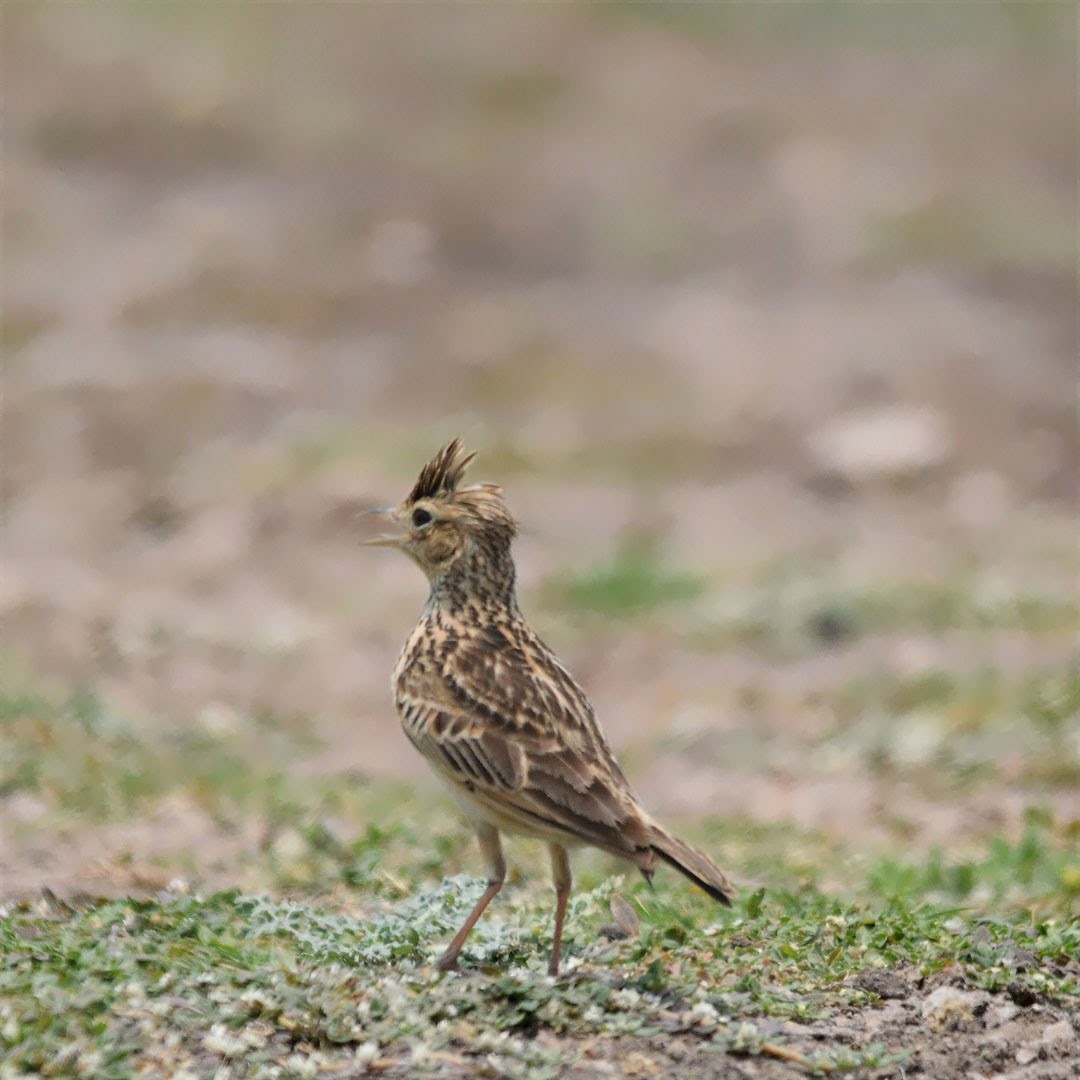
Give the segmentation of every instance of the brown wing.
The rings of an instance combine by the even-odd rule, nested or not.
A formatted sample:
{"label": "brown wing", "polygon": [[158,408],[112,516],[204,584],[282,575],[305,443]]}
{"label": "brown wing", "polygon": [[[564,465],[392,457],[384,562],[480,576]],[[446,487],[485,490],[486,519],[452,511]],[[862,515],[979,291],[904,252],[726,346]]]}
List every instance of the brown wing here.
{"label": "brown wing", "polygon": [[590,703],[565,669],[523,623],[508,629],[492,625],[463,637],[435,626],[430,649],[415,657],[398,675],[395,689],[406,732],[420,751],[443,773],[501,816],[528,830],[559,833],[637,861],[650,855],[650,823],[638,806],[595,721]]}

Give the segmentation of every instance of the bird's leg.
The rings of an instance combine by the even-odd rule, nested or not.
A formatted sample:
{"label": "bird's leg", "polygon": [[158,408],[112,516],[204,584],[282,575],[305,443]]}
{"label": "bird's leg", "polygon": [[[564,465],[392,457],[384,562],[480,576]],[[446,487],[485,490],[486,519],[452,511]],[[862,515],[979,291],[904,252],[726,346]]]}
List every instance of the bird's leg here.
{"label": "bird's leg", "polygon": [[436,962],[436,967],[442,971],[452,971],[458,968],[458,958],[465,941],[480,917],[504,884],[506,872],[506,866],[498,831],[489,824],[477,825],[477,834],[481,850],[487,862],[488,870],[488,885],[462,926],[446,950]]}
{"label": "bird's leg", "polygon": [[555,977],[558,973],[563,930],[567,905],[572,883],[571,870],[567,850],[557,843],[549,843],[549,849],[551,858],[553,879],[556,896],[555,922],[551,956],[549,966],[549,974]]}

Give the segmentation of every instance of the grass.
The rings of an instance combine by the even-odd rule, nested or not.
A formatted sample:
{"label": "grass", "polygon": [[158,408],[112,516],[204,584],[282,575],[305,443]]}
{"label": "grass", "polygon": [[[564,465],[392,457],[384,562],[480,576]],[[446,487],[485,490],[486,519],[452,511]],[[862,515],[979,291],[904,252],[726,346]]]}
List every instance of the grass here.
{"label": "grass", "polygon": [[[805,829],[729,820],[697,823],[686,833],[722,858],[742,886],[734,909],[724,912],[671,873],[658,874],[655,890],[613,877],[613,862],[585,851],[578,856],[563,978],[545,975],[552,901],[538,844],[511,844],[511,860],[538,868],[524,877],[518,871],[468,943],[465,976],[436,974],[431,965],[482,887],[472,840],[439,798],[349,774],[303,776],[290,766],[319,744],[303,720],[243,715],[168,732],[120,717],[89,691],[50,696],[8,680],[0,699],[0,797],[36,800],[41,815],[12,829],[41,840],[150,816],[164,802],[182,798],[229,835],[256,821],[262,839],[212,872],[209,851],[166,858],[146,880],[174,881],[159,891],[126,898],[37,899],[0,908],[0,1080],[36,1075],[269,1077],[441,1072],[539,1077],[556,1075],[598,1045],[619,1064],[632,1046],[663,1054],[676,1042],[688,1055],[778,1055],[808,1072],[835,1073],[903,1063],[918,1039],[845,1035],[839,1018],[880,1007],[871,973],[892,972],[915,994],[945,984],[1062,1009],[1080,997],[1080,832],[1076,823],[1032,810],[1019,834],[990,834],[928,851],[856,851]],[[1032,799],[1052,805],[1053,784],[1074,785],[1080,690],[1074,665],[1050,661],[1015,675],[993,668],[868,672],[801,705],[828,709],[834,723],[805,748],[811,770],[835,749],[855,752],[866,766],[911,778],[925,772],[952,797],[973,769],[1000,787],[999,760],[1020,761]],[[826,581],[804,589],[782,576],[760,583],[762,646],[795,633],[833,646],[850,637],[911,627],[931,639],[956,625],[975,635],[1006,629],[1056,642],[1070,629],[1072,600],[991,594],[954,583],[862,591]],[[669,565],[653,542],[633,538],[606,563],[550,584],[562,604],[606,618],[642,618],[675,604],[693,620],[729,626],[702,578]],[[641,930],[623,938],[604,936],[616,895],[632,905]],[[913,764],[910,742],[932,720],[935,752]],[[797,1025],[818,1024],[812,1053],[786,1043]],[[183,880],[192,875],[209,883],[202,892]]]}
{"label": "grass", "polygon": [[908,633],[937,636],[954,630],[975,634],[1012,631],[1074,642],[1080,627],[1080,600],[1061,582],[1008,581],[990,571],[961,569],[933,578],[870,582],[840,578],[826,563],[808,565],[797,560],[758,570],[740,579],[718,584],[689,625],[688,642],[706,650],[746,644],[771,652],[839,644],[879,634]]}
{"label": "grass", "polygon": [[751,567],[722,580],[698,568],[679,567],[664,551],[659,537],[630,533],[607,560],[552,576],[540,589],[539,600],[552,617],[597,615],[630,619],[677,606],[680,620],[671,627],[688,646],[705,653],[733,647],[748,647],[768,655],[789,656],[880,635],[907,634],[934,637],[961,631],[977,643],[990,633],[1016,633],[1071,646],[1080,630],[1080,600],[1071,588],[1072,560],[1061,559],[1058,570],[1043,580],[1012,578],[991,566],[957,564],[937,576],[886,580],[863,578],[816,557],[791,557]]}
{"label": "grass", "polygon": [[943,195],[922,206],[878,218],[867,225],[866,253],[870,262],[888,268],[913,264],[939,265],[977,271],[1032,269],[1064,270],[1072,264],[1068,230],[1062,227],[1064,214],[1057,215],[1033,204],[1005,205],[979,204],[965,195]]}
{"label": "grass", "polygon": [[0,691],[0,797],[26,792],[42,799],[51,813],[50,824],[76,820],[96,823],[134,818],[171,792],[184,790],[214,818],[222,821],[253,810],[271,818],[290,813],[294,805],[316,801],[314,787],[286,776],[279,766],[289,756],[317,745],[303,724],[285,724],[269,714],[252,718],[243,731],[224,737],[197,726],[170,732],[147,732],[104,706],[93,693],[82,691],[57,697],[35,692]]}
{"label": "grass", "polygon": [[657,543],[645,535],[635,535],[627,538],[607,563],[598,565],[579,574],[568,574],[549,583],[548,600],[550,606],[562,608],[568,605],[579,611],[609,616],[626,617],[650,612],[658,608],[693,600],[703,593],[706,582],[699,576],[685,571],[670,569],[662,559]]}
{"label": "grass", "polygon": [[655,27],[699,41],[717,40],[795,44],[804,48],[843,41],[845,48],[887,45],[893,51],[917,50],[921,55],[938,53],[961,42],[969,45],[974,41],[993,42],[998,48],[1005,41],[1027,59],[1038,63],[1061,54],[1070,29],[1056,5],[1013,4],[1000,7],[974,7],[966,5],[930,5],[921,19],[906,18],[902,9],[883,4],[854,6],[841,0],[826,0],[813,4],[783,5],[756,5],[681,3],[668,0],[624,0],[620,2],[591,6],[590,17],[619,29]]}
{"label": "grass", "polygon": [[[551,896],[541,871],[512,881],[471,937],[464,960],[472,975],[438,975],[431,965],[484,884],[462,873],[477,866],[467,831],[446,815],[443,801],[414,796],[403,786],[330,777],[304,782],[277,774],[268,747],[294,753],[298,734],[265,718],[248,732],[148,741],[86,694],[59,701],[25,694],[0,701],[8,791],[30,791],[51,802],[48,822],[138,817],[182,783],[229,823],[253,814],[267,823],[271,839],[231,868],[233,880],[251,880],[251,861],[261,869],[261,889],[198,892],[179,881],[148,898],[58,900],[50,894],[0,910],[0,1079],[33,1075],[302,1077],[401,1068],[411,1073],[480,1070],[503,1076],[555,1076],[596,1040],[642,1040],[649,1048],[679,1041],[699,1054],[784,1055],[810,1072],[841,1072],[903,1060],[904,1047],[825,1037],[810,1056],[785,1045],[782,1022],[823,1022],[876,1001],[867,972],[895,971],[911,986],[942,981],[1054,1005],[1080,995],[1080,868],[1077,827],[1033,812],[1019,837],[994,836],[967,852],[935,850],[925,856],[857,855],[815,833],[727,821],[698,826],[696,839],[722,855],[743,887],[733,910],[724,912],[671,873],[658,874],[656,891],[612,876],[609,860],[579,856],[563,978],[552,980],[544,973],[551,926]],[[641,932],[610,941],[601,930],[616,894],[632,904]],[[74,778],[88,773],[115,793],[104,802]],[[526,862],[542,866],[538,845],[525,843]]]}
{"label": "grass", "polygon": [[[728,913],[667,877],[653,894],[640,885],[626,892],[642,923],[639,936],[610,942],[597,932],[620,879],[607,879],[572,900],[568,971],[556,981],[543,974],[550,932],[550,897],[541,886],[509,890],[473,934],[465,955],[474,975],[439,975],[430,963],[482,889],[482,881],[460,876],[417,887],[409,898],[387,904],[365,880],[331,906],[232,892],[104,901],[77,908],[51,900],[7,909],[0,920],[4,959],[0,975],[0,1036],[5,1052],[4,1077],[34,1074],[124,1077],[142,1070],[200,1077],[229,1064],[235,1076],[314,1076],[323,1070],[404,1064],[419,1072],[455,1063],[506,1075],[553,1076],[581,1051],[574,1036],[683,1037],[717,1052],[755,1054],[776,1046],[763,1033],[772,1017],[806,1022],[869,1003],[875,995],[860,986],[860,973],[885,968],[917,980],[947,973],[965,985],[1055,1003],[1080,993],[1080,924],[1075,917],[1080,875],[1050,823],[1033,820],[1018,845],[997,841],[970,863],[877,861],[847,896],[828,895],[816,887],[746,891]],[[806,1062],[812,1070],[838,1071],[895,1060],[882,1046],[826,1046]],[[980,890],[996,904],[972,902]]]}
{"label": "grass", "polygon": [[1006,776],[1036,789],[1070,788],[1080,782],[1080,677],[1073,657],[1057,664],[1011,676],[989,666],[962,675],[938,667],[907,675],[884,671],[865,675],[835,688],[826,697],[836,726],[825,737],[821,749],[859,753],[870,768],[918,779],[921,773],[946,790],[981,780],[997,781]]}

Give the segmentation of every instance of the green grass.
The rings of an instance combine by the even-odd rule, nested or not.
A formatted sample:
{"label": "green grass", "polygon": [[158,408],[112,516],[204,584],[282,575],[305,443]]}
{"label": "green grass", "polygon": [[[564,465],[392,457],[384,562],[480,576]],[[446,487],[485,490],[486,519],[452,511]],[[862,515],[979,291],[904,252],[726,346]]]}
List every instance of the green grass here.
{"label": "green grass", "polygon": [[[592,634],[602,625],[617,635],[617,620],[655,618],[688,649],[709,655],[728,649],[747,649],[772,658],[788,660],[878,637],[909,634],[931,643],[949,635],[976,657],[985,651],[988,665],[998,652],[990,647],[994,635],[1012,635],[1048,649],[1051,656],[1073,648],[1080,633],[1080,601],[1072,584],[1076,570],[1074,553],[1053,552],[1039,578],[1005,571],[1001,567],[958,559],[934,576],[881,578],[857,572],[817,555],[784,556],[773,561],[728,568],[722,577],[707,566],[681,566],[656,535],[630,533],[606,559],[551,575],[533,596],[549,621],[570,632],[580,626]],[[1073,693],[1072,715],[1080,717]]]}
{"label": "green grass", "polygon": [[768,652],[801,651],[824,644],[838,644],[879,634],[906,633],[935,636],[958,630],[978,636],[992,631],[1014,631],[1074,643],[1080,628],[1080,603],[1062,568],[1061,582],[1004,581],[991,571],[960,568],[935,578],[873,582],[838,578],[832,565],[793,560],[753,571],[741,578],[715,584],[705,605],[687,622],[686,642],[706,651],[746,644]]}
{"label": "green grass", "polygon": [[966,194],[940,195],[927,204],[870,221],[867,228],[866,253],[870,262],[889,268],[909,264],[936,264],[963,270],[984,271],[1030,269],[1064,270],[1072,266],[1072,250],[1065,222],[1067,210],[1056,214],[1034,203],[1010,205],[979,204]]}
{"label": "green grass", "polygon": [[[473,976],[441,976],[430,967],[482,886],[469,831],[446,814],[444,801],[418,797],[401,784],[361,783],[343,776],[301,781],[279,772],[270,749],[292,754],[301,735],[265,718],[246,734],[149,739],[84,694],[56,701],[30,694],[0,699],[6,792],[30,791],[50,802],[45,831],[61,823],[136,817],[176,790],[187,790],[227,824],[253,815],[268,827],[266,846],[237,860],[234,879],[250,880],[253,866],[265,892],[189,894],[182,885],[149,899],[111,899],[73,905],[50,898],[7,907],[0,918],[0,1076],[47,1075],[209,1075],[227,1063],[235,1076],[311,1076],[326,1067],[353,1069],[397,1063],[411,1070],[488,1068],[498,1075],[549,1076],[581,1055],[583,1038],[665,1035],[716,1053],[753,1054],[775,1050],[777,1018],[806,1022],[873,1002],[858,976],[880,968],[1054,1003],[1080,993],[1075,955],[1080,947],[1080,868],[1076,827],[1033,813],[1020,837],[995,836],[973,851],[934,850],[925,857],[857,856],[829,839],[793,828],[716,821],[689,832],[724,859],[743,886],[734,910],[725,912],[669,872],[658,876],[656,891],[610,878],[611,861],[583,852],[576,861],[579,890],[572,903],[565,976],[556,983],[545,976],[552,902],[541,870],[515,876],[470,940],[465,959]],[[894,1060],[883,1046],[825,1041],[807,1063],[813,1069],[839,1071]],[[634,906],[642,923],[638,938],[608,942],[599,931],[616,890]],[[896,709],[952,693],[935,682],[894,697]],[[512,844],[513,865],[543,866],[536,843]],[[1071,700],[1069,685],[1045,721],[1052,726]]]}
{"label": "green grass", "polygon": [[[181,790],[230,827],[253,817],[266,824],[266,844],[238,858],[227,879],[260,882],[253,891],[193,892],[180,882],[149,898],[60,901],[50,895],[0,911],[0,1075],[209,1076],[226,1065],[236,1077],[308,1076],[398,1066],[415,1073],[452,1069],[508,1076],[552,1076],[580,1057],[588,1039],[664,1036],[706,1054],[773,1054],[783,1049],[777,1022],[827,1020],[876,1000],[860,975],[887,968],[910,982],[946,980],[1028,1001],[1062,1003],[1080,993],[1080,866],[1077,827],[1033,812],[1019,837],[993,836],[976,848],[930,851],[925,857],[854,853],[826,837],[792,828],[724,821],[688,829],[691,837],[719,855],[742,886],[734,909],[725,912],[669,871],[657,876],[656,889],[610,877],[611,861],[583,851],[574,862],[579,886],[571,905],[564,976],[555,981],[544,974],[551,929],[551,898],[537,843],[513,843],[512,864],[535,867],[525,878],[516,872],[467,945],[464,976],[436,974],[431,965],[482,887],[469,831],[447,814],[445,804],[396,784],[360,782],[344,776],[297,780],[279,765],[309,736],[268,717],[235,734],[154,738],[119,720],[88,694],[55,700],[33,694],[0,698],[5,793],[31,792],[49,805],[39,830],[136,817]],[[826,1038],[802,1064],[809,1070],[837,1072],[896,1061],[904,1048]],[[609,941],[600,931],[617,892],[640,917],[640,935]],[[951,687],[935,682],[894,694],[894,707],[949,698]],[[1071,683],[1038,699],[1052,728],[1072,705]]]}
{"label": "green grass", "polygon": [[[363,881],[331,907],[226,891],[206,896],[163,894],[152,900],[111,900],[76,909],[53,902],[13,907],[0,920],[4,957],[0,975],[0,1033],[8,1077],[27,1073],[128,1077],[140,1069],[206,1075],[229,1061],[245,1076],[316,1075],[320,1068],[398,1062],[420,1069],[456,1062],[491,1068],[499,1075],[552,1076],[579,1053],[568,1040],[576,1036],[678,1035],[725,1053],[763,1052],[762,1022],[774,1017],[808,1021],[873,1001],[856,976],[879,967],[927,978],[947,971],[968,986],[1059,1003],[1080,992],[1080,923],[1076,918],[1080,868],[1066,869],[1065,847],[1049,823],[1034,821],[1018,845],[999,840],[967,864],[875,862],[848,896],[829,895],[814,887],[745,891],[729,913],[667,877],[654,893],[638,885],[626,893],[642,920],[639,937],[609,942],[597,932],[619,879],[606,880],[571,901],[567,972],[556,981],[543,974],[550,934],[551,900],[544,888],[508,889],[474,932],[465,954],[472,975],[441,975],[430,964],[482,889],[482,881],[460,876],[415,889],[410,897],[388,905]],[[825,1045],[810,1065],[832,1071],[889,1061],[883,1047]]]}
{"label": "green grass", "polygon": [[[578,855],[563,978],[545,976],[552,901],[539,845],[513,842],[511,882],[468,941],[465,976],[439,975],[430,967],[482,886],[473,841],[440,798],[347,774],[298,776],[294,761],[318,746],[306,722],[272,716],[238,717],[224,731],[197,725],[169,732],[120,717],[89,691],[57,696],[18,688],[10,677],[0,697],[0,796],[36,799],[42,815],[13,829],[42,839],[151,814],[165,799],[187,799],[229,834],[255,821],[263,838],[257,849],[241,851],[215,880],[247,889],[199,893],[181,881],[150,898],[59,901],[49,895],[0,910],[0,1080],[30,1075],[209,1076],[227,1065],[234,1077],[350,1075],[368,1067],[552,1077],[582,1056],[587,1040],[663,1036],[703,1053],[753,1055],[783,1050],[779,1021],[813,1022],[876,1006],[865,972],[896,971],[910,986],[952,984],[1054,1006],[1080,996],[1080,832],[1076,823],[1031,811],[1018,835],[992,834],[924,852],[858,851],[797,827],[714,820],[686,828],[687,836],[718,855],[742,887],[734,909],[724,912],[668,871],[657,876],[657,890],[612,878],[613,862],[587,851]],[[873,672],[830,688],[802,706],[828,709],[835,723],[805,749],[810,769],[837,748],[858,754],[867,767],[929,778],[951,797],[970,774],[996,779],[999,759],[1021,763],[1034,801],[1048,801],[1048,783],[1074,784],[1080,692],[1075,665],[1049,661],[1037,670]],[[810,638],[822,610],[853,635],[913,626],[929,638],[957,624],[977,634],[1002,627],[1064,639],[1072,608],[996,596],[988,607],[960,585],[847,593],[827,582],[802,590],[784,578],[762,584],[764,623],[779,641],[793,625]],[[704,581],[669,567],[654,544],[633,540],[595,570],[551,585],[582,612],[633,618],[673,605],[693,619],[708,611]],[[828,1037],[801,1064],[810,1071],[838,1072],[902,1061],[904,1046]],[[639,936],[609,941],[600,931],[616,892],[633,906],[642,922]],[[913,766],[904,738],[932,721],[940,730],[933,755]],[[209,853],[163,859],[159,880],[207,873]]]}
{"label": "green grass", "polygon": [[934,667],[908,676],[889,671],[869,672],[829,691],[825,698],[836,725],[823,740],[822,748],[859,753],[870,768],[916,779],[926,777],[940,788],[956,790],[958,784],[1009,779],[1027,784],[1032,790],[1074,786],[1080,782],[1080,677],[1074,657],[1065,657],[1056,665],[1009,675],[994,667],[983,667],[964,675]]}
{"label": "green grass", "polygon": [[886,46],[890,51],[918,51],[920,55],[932,55],[961,43],[970,46],[973,41],[993,42],[995,47],[1013,48],[1024,58],[1035,63],[1062,56],[1070,30],[1058,5],[1013,4],[996,6],[928,5],[919,19],[910,19],[902,6],[885,4],[855,5],[838,0],[821,0],[817,3],[756,5],[679,2],[675,0],[625,0],[589,6],[590,18],[617,29],[655,27],[699,41],[754,42],[809,48],[841,42],[845,48]]}
{"label": "green grass", "polygon": [[626,539],[607,563],[598,565],[579,574],[568,574],[549,583],[548,600],[551,606],[569,606],[583,612],[622,617],[644,614],[659,608],[692,600],[703,593],[706,583],[699,575],[669,568],[662,558],[657,544],[647,536],[633,536]]}
{"label": "green grass", "polygon": [[104,706],[97,696],[85,690],[57,697],[35,692],[0,691],[0,797],[27,792],[44,799],[52,815],[51,824],[63,819],[96,822],[130,819],[172,792],[183,791],[218,820],[255,810],[270,817],[289,815],[296,805],[317,798],[312,784],[285,775],[281,764],[291,756],[317,745],[306,726],[298,722],[286,723],[268,714],[250,718],[245,731],[225,738],[197,726],[168,732],[140,730],[138,726]]}

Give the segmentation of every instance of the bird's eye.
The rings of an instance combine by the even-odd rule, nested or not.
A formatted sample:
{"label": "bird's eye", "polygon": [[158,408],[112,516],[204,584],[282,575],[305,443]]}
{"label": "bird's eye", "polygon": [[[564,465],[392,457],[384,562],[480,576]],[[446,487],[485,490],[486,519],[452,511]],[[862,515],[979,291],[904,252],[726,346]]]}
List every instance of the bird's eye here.
{"label": "bird's eye", "polygon": [[419,528],[431,522],[434,519],[431,513],[424,509],[418,508],[413,513],[411,518],[413,526]]}

